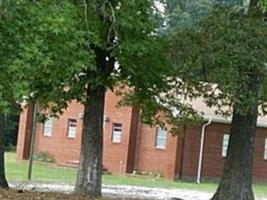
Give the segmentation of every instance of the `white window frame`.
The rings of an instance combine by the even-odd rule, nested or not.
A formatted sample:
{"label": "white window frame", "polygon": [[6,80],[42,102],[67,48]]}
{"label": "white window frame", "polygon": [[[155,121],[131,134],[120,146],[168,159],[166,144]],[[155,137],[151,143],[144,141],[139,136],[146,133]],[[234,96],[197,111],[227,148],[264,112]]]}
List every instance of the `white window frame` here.
{"label": "white window frame", "polygon": [[75,119],[68,119],[68,128],[67,137],[70,138],[74,139],[76,137],[77,129],[77,120]]}
{"label": "white window frame", "polygon": [[[155,148],[158,149],[166,149],[167,141],[167,130],[159,127],[157,127],[156,130],[155,144]],[[158,141],[163,140],[163,144],[162,144]],[[164,133],[164,135],[159,135],[160,133]]]}
{"label": "white window frame", "polygon": [[264,151],[264,160],[267,160],[267,138],[265,138],[265,142]]}
{"label": "white window frame", "polygon": [[230,135],[229,134],[225,134],[223,135],[222,150],[222,157],[227,157],[227,153],[229,144]]}
{"label": "white window frame", "polygon": [[43,135],[46,136],[51,137],[53,132],[53,118],[48,118],[44,123],[43,131]]}
{"label": "white window frame", "polygon": [[114,143],[121,143],[122,133],[122,125],[123,127],[122,123],[113,123],[112,128],[112,136],[111,141]]}

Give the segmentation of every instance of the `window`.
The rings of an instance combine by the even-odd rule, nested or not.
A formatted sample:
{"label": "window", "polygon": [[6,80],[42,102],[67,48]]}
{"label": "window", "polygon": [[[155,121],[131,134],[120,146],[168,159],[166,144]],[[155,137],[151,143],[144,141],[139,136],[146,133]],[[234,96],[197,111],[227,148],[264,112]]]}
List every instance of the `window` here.
{"label": "window", "polygon": [[70,138],[75,138],[76,136],[77,124],[77,120],[75,119],[69,119],[68,122],[68,135],[66,135]]}
{"label": "window", "polygon": [[165,149],[166,147],[167,134],[166,130],[161,128],[157,128],[156,132],[156,136],[155,147],[159,149]]}
{"label": "window", "polygon": [[226,157],[227,155],[227,151],[229,143],[229,136],[231,135],[227,134],[224,134],[222,148],[222,157]]}
{"label": "window", "polygon": [[44,132],[43,131],[44,136],[52,136],[53,124],[53,119],[52,118],[48,118],[45,122],[44,124],[44,128],[43,130]]}
{"label": "window", "polygon": [[264,159],[267,160],[267,137],[265,140],[264,154]]}
{"label": "window", "polygon": [[112,132],[112,142],[116,143],[120,143],[121,141],[122,128],[122,124],[118,123],[114,123],[113,125]]}

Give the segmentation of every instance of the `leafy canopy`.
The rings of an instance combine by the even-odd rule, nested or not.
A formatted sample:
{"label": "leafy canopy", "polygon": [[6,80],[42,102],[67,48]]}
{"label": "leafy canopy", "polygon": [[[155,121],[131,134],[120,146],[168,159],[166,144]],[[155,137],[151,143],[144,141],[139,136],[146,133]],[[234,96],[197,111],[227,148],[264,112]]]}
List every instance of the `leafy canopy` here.
{"label": "leafy canopy", "polygon": [[22,0],[16,1],[4,1],[2,8],[1,32],[3,40],[0,50],[2,53],[1,65],[8,71],[7,73],[0,73],[7,77],[9,71],[11,73],[10,78],[12,87],[7,87],[17,91],[7,93],[14,94],[19,103],[25,100],[32,101],[37,101],[45,106],[48,102],[56,99],[59,103],[61,107],[66,105],[64,99],[66,94],[62,92],[70,82],[74,75],[78,73],[83,69],[86,62],[91,62],[92,57],[90,52],[83,50],[85,40],[84,37],[85,33],[77,30],[80,25],[78,10],[75,6],[66,1],[58,3],[50,3],[53,1],[37,1],[33,2]]}
{"label": "leafy canopy", "polygon": [[245,2],[242,0],[197,0],[199,1],[193,0],[161,0],[162,4],[165,5],[165,19],[166,27],[165,29],[167,33],[172,33],[181,29],[195,26],[196,25],[208,15],[209,15],[215,5],[222,5],[230,7],[241,6],[243,6]]}
{"label": "leafy canopy", "polygon": [[247,14],[242,11],[231,11],[227,8],[218,8],[214,9],[212,13],[199,26],[178,31],[172,39],[170,47],[169,56],[172,62],[177,68],[177,75],[186,82],[189,80],[196,80],[200,82],[203,97],[209,106],[216,106],[219,112],[223,113],[225,106],[230,107],[236,103],[239,105],[239,112],[244,112],[249,109],[254,101],[255,96],[248,89],[255,78],[254,84],[261,84],[261,91],[259,104],[264,114],[266,114],[266,80],[267,46],[266,35],[267,37],[267,26],[260,16],[261,12],[258,11],[252,14]]}
{"label": "leafy canopy", "polygon": [[[86,92],[88,88],[93,89],[100,86],[112,90],[118,83],[128,85],[135,93],[135,98],[130,98],[132,103],[145,107],[146,102],[155,102],[154,96],[163,88],[164,76],[171,71],[162,59],[166,45],[157,32],[156,11],[153,0],[140,0],[128,1],[116,0],[102,1],[98,0],[90,1],[35,1],[19,0],[15,1],[5,0],[1,6],[1,39],[1,63],[9,72],[4,73],[8,80],[15,80],[6,84],[16,84],[16,87],[5,86],[15,91],[7,94],[15,94],[17,101],[38,102],[42,108],[51,108],[53,113],[58,113],[68,106],[68,102],[75,99],[84,104],[87,97]],[[97,65],[97,59],[106,60],[101,66]],[[11,73],[9,77],[6,76]]]}

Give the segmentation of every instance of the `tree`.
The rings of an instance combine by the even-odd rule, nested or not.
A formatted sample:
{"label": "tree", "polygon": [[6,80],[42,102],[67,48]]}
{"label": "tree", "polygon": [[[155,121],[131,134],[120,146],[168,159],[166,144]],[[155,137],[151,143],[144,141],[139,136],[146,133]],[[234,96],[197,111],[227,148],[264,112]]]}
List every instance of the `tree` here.
{"label": "tree", "polygon": [[267,32],[267,28],[262,19],[262,14],[258,7],[258,1],[251,1],[249,7],[249,12],[247,13],[243,10],[232,10],[228,8],[215,8],[213,12],[199,26],[176,33],[172,41],[170,57],[179,70],[187,74],[179,73],[180,77],[185,81],[190,80],[198,80],[204,92],[203,96],[208,106],[217,106],[219,113],[224,114],[225,108],[230,108],[233,116],[231,126],[229,145],[225,166],[219,187],[212,200],[254,200],[252,189],[252,167],[254,147],[255,133],[257,123],[258,109],[260,109],[262,114],[266,114],[266,56],[267,45],[264,43]]}
{"label": "tree", "polygon": [[[88,40],[89,48],[95,55],[94,68],[85,70],[84,73],[87,80],[78,87],[86,89],[83,95],[83,103],[85,107],[84,122],[82,134],[82,143],[80,164],[77,181],[74,192],[88,194],[96,197],[101,195],[102,156],[103,134],[102,126],[103,122],[103,113],[105,93],[107,88],[112,89],[116,82],[124,83],[136,91],[139,90],[146,91],[161,84],[161,72],[165,70],[160,60],[156,60],[155,55],[161,55],[155,51],[156,44],[160,53],[161,43],[158,39],[156,32],[156,23],[153,18],[154,12],[153,1],[149,0],[121,1],[118,0],[114,1],[95,1],[92,3],[84,4],[85,14],[84,18],[88,26],[89,36]],[[118,63],[118,68],[115,68],[115,63]]]}
{"label": "tree", "polygon": [[[14,72],[12,67],[6,65],[6,54],[5,50],[7,43],[4,32],[1,30],[0,37],[0,60],[1,58],[0,66],[1,70],[0,79],[1,77],[0,84],[0,188],[8,188],[8,184],[6,179],[5,170],[5,159],[4,154],[7,143],[6,142],[6,136],[7,138],[6,132],[8,132],[8,127],[9,121],[8,119],[11,113],[18,113],[18,107],[16,103],[17,100],[20,99],[23,88],[21,85],[18,85],[16,80],[17,76]],[[4,19],[5,17],[3,12],[4,8],[1,1],[0,8],[0,28],[2,29],[4,25]]]}
{"label": "tree", "polygon": [[[0,37],[1,78],[0,85],[0,115],[1,119],[0,158],[0,186],[5,188],[9,186],[5,178],[4,161],[4,148],[5,144],[6,128],[8,124],[7,118],[10,114],[19,113],[20,109],[18,105],[25,101],[32,103],[37,101],[45,108],[56,96],[58,102],[63,100],[62,91],[66,85],[59,78],[68,78],[65,69],[71,70],[74,72],[82,67],[83,63],[76,60],[90,60],[90,55],[85,51],[77,51],[81,46],[84,40],[81,32],[75,32],[78,25],[80,25],[78,19],[78,11],[75,12],[76,7],[68,3],[35,2],[21,0],[15,1],[7,1],[1,1],[0,12],[0,26],[1,30]],[[60,105],[61,108],[66,107],[64,100]],[[62,77],[57,77],[58,73],[62,73]],[[70,57],[70,59],[65,59],[65,57]],[[46,13],[50,13],[49,17]]]}
{"label": "tree", "polygon": [[4,22],[3,27],[6,31],[5,40],[12,45],[5,47],[9,51],[5,51],[7,67],[12,65],[26,83],[28,92],[24,92],[28,102],[37,102],[42,109],[50,109],[52,115],[57,115],[65,108],[71,100],[76,100],[84,105],[84,113],[80,164],[75,188],[75,192],[97,197],[101,196],[102,154],[103,132],[102,128],[105,93],[106,89],[113,89],[117,83],[128,85],[136,94],[150,96],[159,90],[163,84],[163,75],[170,70],[164,66],[164,62],[161,58],[164,43],[159,37],[154,16],[156,12],[153,0],[142,0],[126,1],[114,0],[102,1],[98,0],[92,1],[66,1],[62,2],[56,1],[37,1],[31,2],[24,0],[18,1],[7,1],[5,12],[10,16]]}

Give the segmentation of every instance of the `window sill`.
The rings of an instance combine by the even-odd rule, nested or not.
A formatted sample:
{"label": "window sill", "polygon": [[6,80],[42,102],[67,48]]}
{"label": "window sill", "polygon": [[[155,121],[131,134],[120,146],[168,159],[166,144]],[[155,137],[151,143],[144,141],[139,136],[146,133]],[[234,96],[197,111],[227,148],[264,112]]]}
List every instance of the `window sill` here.
{"label": "window sill", "polygon": [[161,150],[162,151],[166,150],[166,147],[155,147],[156,150]]}
{"label": "window sill", "polygon": [[77,138],[75,137],[67,137],[67,139],[73,140]]}
{"label": "window sill", "polygon": [[51,135],[43,135],[43,137],[50,138],[53,136]]}
{"label": "window sill", "polygon": [[112,144],[121,144],[121,142],[117,142],[111,141]]}

